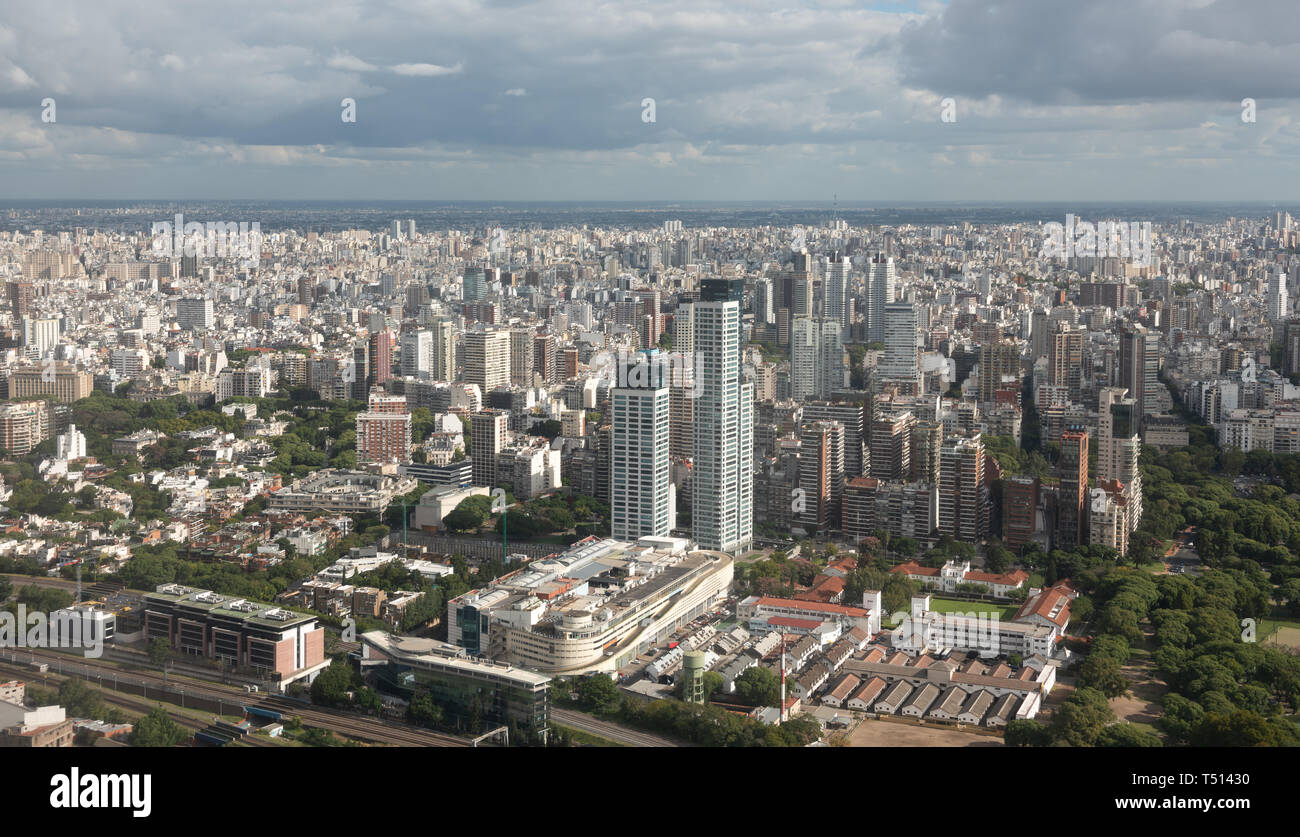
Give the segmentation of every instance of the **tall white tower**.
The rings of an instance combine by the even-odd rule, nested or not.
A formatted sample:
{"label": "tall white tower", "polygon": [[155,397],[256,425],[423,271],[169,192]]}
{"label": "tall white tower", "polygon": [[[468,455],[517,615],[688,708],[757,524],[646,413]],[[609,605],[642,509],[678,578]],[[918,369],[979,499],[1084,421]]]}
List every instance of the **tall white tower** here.
{"label": "tall white tower", "polygon": [[885,341],[885,307],[895,301],[896,270],[893,258],[878,253],[871,261],[868,277],[867,290],[867,329],[869,341]]}
{"label": "tall white tower", "polygon": [[1267,297],[1268,315],[1270,323],[1276,323],[1286,319],[1289,314],[1289,302],[1286,281],[1286,274],[1282,272],[1277,272],[1270,278]]}
{"label": "tall white tower", "polygon": [[843,328],[851,325],[848,318],[851,307],[848,303],[851,262],[847,257],[836,256],[828,259],[827,263],[825,289],[825,315],[827,319],[837,321]]}
{"label": "tall white tower", "polygon": [[645,536],[668,536],[675,525],[675,498],[669,469],[670,447],[670,396],[668,367],[658,350],[652,349],[639,354],[636,360],[637,368],[621,368],[619,385],[611,390],[612,428],[611,485],[618,487],[611,498],[612,538],[632,541]]}
{"label": "tall white tower", "polygon": [[741,368],[743,280],[707,279],[701,282],[701,298],[694,306],[694,344],[701,358],[694,412],[694,461],[692,489],[692,537],[702,548],[734,553],[749,548],[753,538],[753,384],[744,382]]}

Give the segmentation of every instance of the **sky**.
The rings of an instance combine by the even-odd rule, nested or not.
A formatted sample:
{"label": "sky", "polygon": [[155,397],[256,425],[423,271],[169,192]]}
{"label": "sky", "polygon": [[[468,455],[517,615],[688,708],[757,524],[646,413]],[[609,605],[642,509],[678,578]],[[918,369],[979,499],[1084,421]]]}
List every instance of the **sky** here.
{"label": "sky", "polygon": [[6,0],[0,20],[0,198],[141,199],[787,201],[1284,201],[1300,196],[1300,28],[1293,0],[928,0],[883,3],[848,0],[435,0],[231,0],[142,5],[137,0]]}

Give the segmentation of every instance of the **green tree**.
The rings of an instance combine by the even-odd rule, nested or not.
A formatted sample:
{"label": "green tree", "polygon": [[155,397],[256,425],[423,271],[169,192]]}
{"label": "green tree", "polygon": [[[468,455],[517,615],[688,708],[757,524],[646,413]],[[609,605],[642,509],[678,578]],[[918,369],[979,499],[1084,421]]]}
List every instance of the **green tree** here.
{"label": "green tree", "polygon": [[1095,747],[1162,747],[1160,738],[1130,723],[1117,723],[1104,728],[1096,738]]}
{"label": "green tree", "polygon": [[1114,658],[1104,655],[1090,654],[1079,669],[1078,685],[1096,689],[1108,698],[1114,698],[1122,696],[1128,692],[1128,683],[1122,674],[1120,665]]}
{"label": "green tree", "polygon": [[168,640],[162,637],[156,637],[148,644],[148,655],[150,660],[153,665],[159,668],[163,668],[169,659],[171,654],[171,648]]}
{"label": "green tree", "polygon": [[351,667],[345,660],[337,659],[317,676],[311,686],[311,699],[314,704],[329,706],[339,706],[349,703],[347,693],[355,686],[356,676]]}
{"label": "green tree", "polygon": [[1063,703],[1055,718],[1054,727],[1057,737],[1072,746],[1092,746],[1101,732],[1115,718],[1104,694],[1093,688],[1084,687],[1076,689]]}
{"label": "green tree", "polygon": [[1005,732],[1004,739],[1007,746],[1012,747],[1045,747],[1051,745],[1053,738],[1052,730],[1039,721],[1033,720],[1013,720],[1008,722]]}
{"label": "green tree", "polygon": [[735,683],[736,689],[735,693],[740,700],[752,706],[777,706],[780,700],[780,677],[770,669],[763,666],[755,666],[748,669],[737,678]]}
{"label": "green tree", "polygon": [[444,722],[444,715],[442,707],[435,703],[428,691],[422,691],[413,696],[412,700],[408,707],[407,717],[412,723],[429,728],[440,728]]}
{"label": "green tree", "polygon": [[598,712],[607,710],[613,707],[618,699],[618,693],[617,686],[607,674],[594,674],[581,679],[577,685],[577,697],[580,704],[586,709]]}
{"label": "green tree", "polygon": [[163,707],[159,704],[147,714],[136,722],[132,734],[132,745],[140,747],[171,747],[179,743],[187,737],[185,730],[175,723]]}

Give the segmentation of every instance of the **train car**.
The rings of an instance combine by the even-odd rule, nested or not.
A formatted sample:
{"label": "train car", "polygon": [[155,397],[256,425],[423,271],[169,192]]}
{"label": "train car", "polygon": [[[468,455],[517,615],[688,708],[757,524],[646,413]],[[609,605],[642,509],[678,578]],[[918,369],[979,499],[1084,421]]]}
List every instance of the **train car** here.
{"label": "train car", "polygon": [[246,718],[258,718],[276,722],[284,720],[281,712],[271,709],[255,706],[244,706],[243,708]]}
{"label": "train car", "polygon": [[218,730],[211,728],[198,731],[194,735],[195,742],[200,746],[222,747],[231,742],[233,737]]}

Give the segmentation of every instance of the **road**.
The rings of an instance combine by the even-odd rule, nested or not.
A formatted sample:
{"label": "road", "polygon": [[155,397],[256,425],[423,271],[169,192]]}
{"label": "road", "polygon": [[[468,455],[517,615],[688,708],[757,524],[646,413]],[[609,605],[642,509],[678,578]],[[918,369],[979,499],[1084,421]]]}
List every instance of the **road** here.
{"label": "road", "polygon": [[678,747],[683,745],[668,739],[630,729],[611,722],[601,720],[585,713],[552,707],[551,716],[553,722],[602,737],[628,746],[639,747]]}

